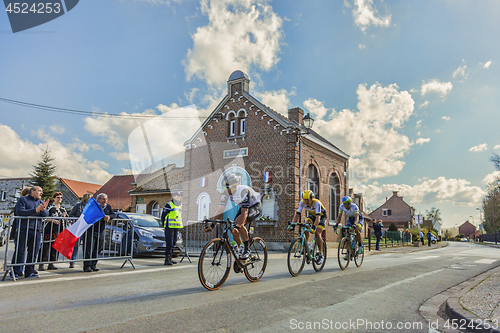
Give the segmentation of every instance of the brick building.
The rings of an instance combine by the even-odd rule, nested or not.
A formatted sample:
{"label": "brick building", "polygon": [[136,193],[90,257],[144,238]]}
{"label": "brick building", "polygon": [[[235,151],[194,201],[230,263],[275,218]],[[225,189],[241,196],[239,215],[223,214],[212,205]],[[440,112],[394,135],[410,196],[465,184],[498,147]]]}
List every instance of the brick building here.
{"label": "brick building", "polygon": [[132,185],[135,181],[134,175],[115,175],[106,183],[101,187],[98,190],[94,195],[95,199],[99,193],[105,193],[108,197],[108,204],[116,211],[123,211],[127,212],[131,210],[131,196],[128,192],[133,189]]}
{"label": "brick building", "polygon": [[385,227],[388,227],[391,223],[395,223],[398,228],[403,229],[410,229],[413,227],[415,220],[414,218],[415,214],[415,209],[405,202],[402,197],[397,195],[398,191],[393,191],[393,196],[386,200],[386,202],[372,212],[370,214],[371,218],[379,220],[380,218],[383,222]]}
{"label": "brick building", "polygon": [[[265,239],[270,248],[286,248],[293,236],[286,228],[286,223],[293,218],[300,196],[300,191],[310,188],[324,205],[328,213],[328,223],[333,224],[337,214],[341,197],[347,193],[348,185],[347,169],[349,156],[312,130],[307,130],[303,123],[304,111],[299,108],[290,109],[287,116],[280,114],[266,106],[249,94],[250,80],[242,71],[234,71],[229,78],[227,94],[202,125],[185,144],[183,219],[187,221],[196,221],[213,215],[218,207],[222,191],[221,179],[228,173],[236,173],[242,178],[242,184],[248,185],[262,194],[263,215],[269,216],[269,221],[258,221],[254,224],[256,233]],[[327,228],[327,240],[334,241],[333,228]],[[236,208],[224,214],[234,218]]]}
{"label": "brick building", "polygon": [[[94,194],[102,185],[90,183],[72,180],[64,178],[56,177],[55,184],[55,191],[63,192],[63,197],[62,206],[70,210],[76,203],[80,202],[81,197],[86,193]],[[23,188],[27,187],[31,187],[30,183],[31,177],[25,177],[23,178],[8,178],[0,179],[0,214],[3,218],[7,218],[11,213],[20,195]]]}
{"label": "brick building", "polygon": [[473,224],[468,221],[467,221],[460,225],[459,228],[459,234],[463,234],[467,237],[470,238],[474,238],[474,236],[476,232],[476,228]]}
{"label": "brick building", "polygon": [[171,192],[177,190],[182,191],[182,183],[184,180],[184,169],[173,164],[170,164],[152,173],[139,175],[133,184],[133,189],[129,191],[131,198],[131,211],[139,213],[150,214],[159,218],[161,209],[172,199]]}

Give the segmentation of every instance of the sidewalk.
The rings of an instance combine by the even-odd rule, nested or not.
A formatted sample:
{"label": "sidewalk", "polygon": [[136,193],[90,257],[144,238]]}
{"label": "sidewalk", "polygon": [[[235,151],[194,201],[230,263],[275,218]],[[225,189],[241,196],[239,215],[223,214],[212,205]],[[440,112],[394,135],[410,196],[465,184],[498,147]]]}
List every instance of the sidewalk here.
{"label": "sidewalk", "polygon": [[495,267],[485,272],[451,288],[425,301],[420,307],[420,311],[423,317],[429,322],[435,322],[439,321],[439,326],[431,332],[446,332],[450,333],[463,332],[493,332],[500,333],[500,264],[497,264]]}

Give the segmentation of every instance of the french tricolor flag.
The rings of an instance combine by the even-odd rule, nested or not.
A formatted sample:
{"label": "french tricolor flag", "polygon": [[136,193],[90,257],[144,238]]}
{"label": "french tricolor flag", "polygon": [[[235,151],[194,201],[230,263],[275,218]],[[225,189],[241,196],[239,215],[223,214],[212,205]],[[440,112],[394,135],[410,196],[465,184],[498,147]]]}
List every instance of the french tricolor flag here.
{"label": "french tricolor flag", "polygon": [[83,234],[90,227],[96,222],[105,217],[105,214],[99,203],[92,197],[88,201],[83,211],[78,220],[60,233],[57,237],[52,247],[68,259],[71,259],[75,243]]}
{"label": "french tricolor flag", "polygon": [[271,178],[271,172],[264,172],[263,175],[263,182],[267,183],[270,182]]}

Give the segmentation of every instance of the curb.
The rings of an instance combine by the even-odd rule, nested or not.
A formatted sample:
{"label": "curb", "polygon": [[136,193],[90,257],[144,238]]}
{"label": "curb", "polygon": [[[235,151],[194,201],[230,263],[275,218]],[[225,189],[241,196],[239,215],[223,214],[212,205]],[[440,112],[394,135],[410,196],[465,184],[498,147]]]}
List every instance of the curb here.
{"label": "curb", "polygon": [[499,265],[473,278],[458,285],[457,287],[461,287],[461,290],[456,293],[446,301],[446,306],[445,310],[450,319],[454,319],[458,321],[460,327],[462,325],[470,332],[485,332],[500,333],[500,328],[487,327],[484,325],[485,319],[479,317],[463,308],[463,307],[459,302],[460,297],[466,294],[488,277],[496,272],[500,271],[500,265]]}

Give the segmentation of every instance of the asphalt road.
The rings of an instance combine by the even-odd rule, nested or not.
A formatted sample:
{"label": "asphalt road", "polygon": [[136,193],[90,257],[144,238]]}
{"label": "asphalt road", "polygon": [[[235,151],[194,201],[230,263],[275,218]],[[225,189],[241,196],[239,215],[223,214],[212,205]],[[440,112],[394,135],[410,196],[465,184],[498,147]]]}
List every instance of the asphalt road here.
{"label": "asphalt road", "polygon": [[222,288],[212,292],[204,290],[198,279],[196,257],[191,264],[184,262],[175,266],[162,266],[163,258],[133,259],[137,269],[133,270],[129,263],[121,270],[122,261],[99,261],[100,272],[84,274],[79,263],[74,270],[60,263],[59,270],[42,272],[39,279],[0,282],[0,332],[30,331],[45,332],[73,332],[95,330],[101,332],[234,332],[251,331],[264,332],[319,331],[357,332],[429,332],[429,327],[418,311],[420,305],[429,298],[457,284],[499,265],[500,250],[468,243],[450,243],[447,247],[410,253],[382,253],[365,257],[363,265],[358,269],[353,263],[345,271],[341,271],[335,258],[328,258],[324,271],[315,273],[311,265],[307,265],[299,277],[294,278],[288,273],[285,254],[272,254],[263,278],[257,283],[249,283],[244,275],[232,272]]}

